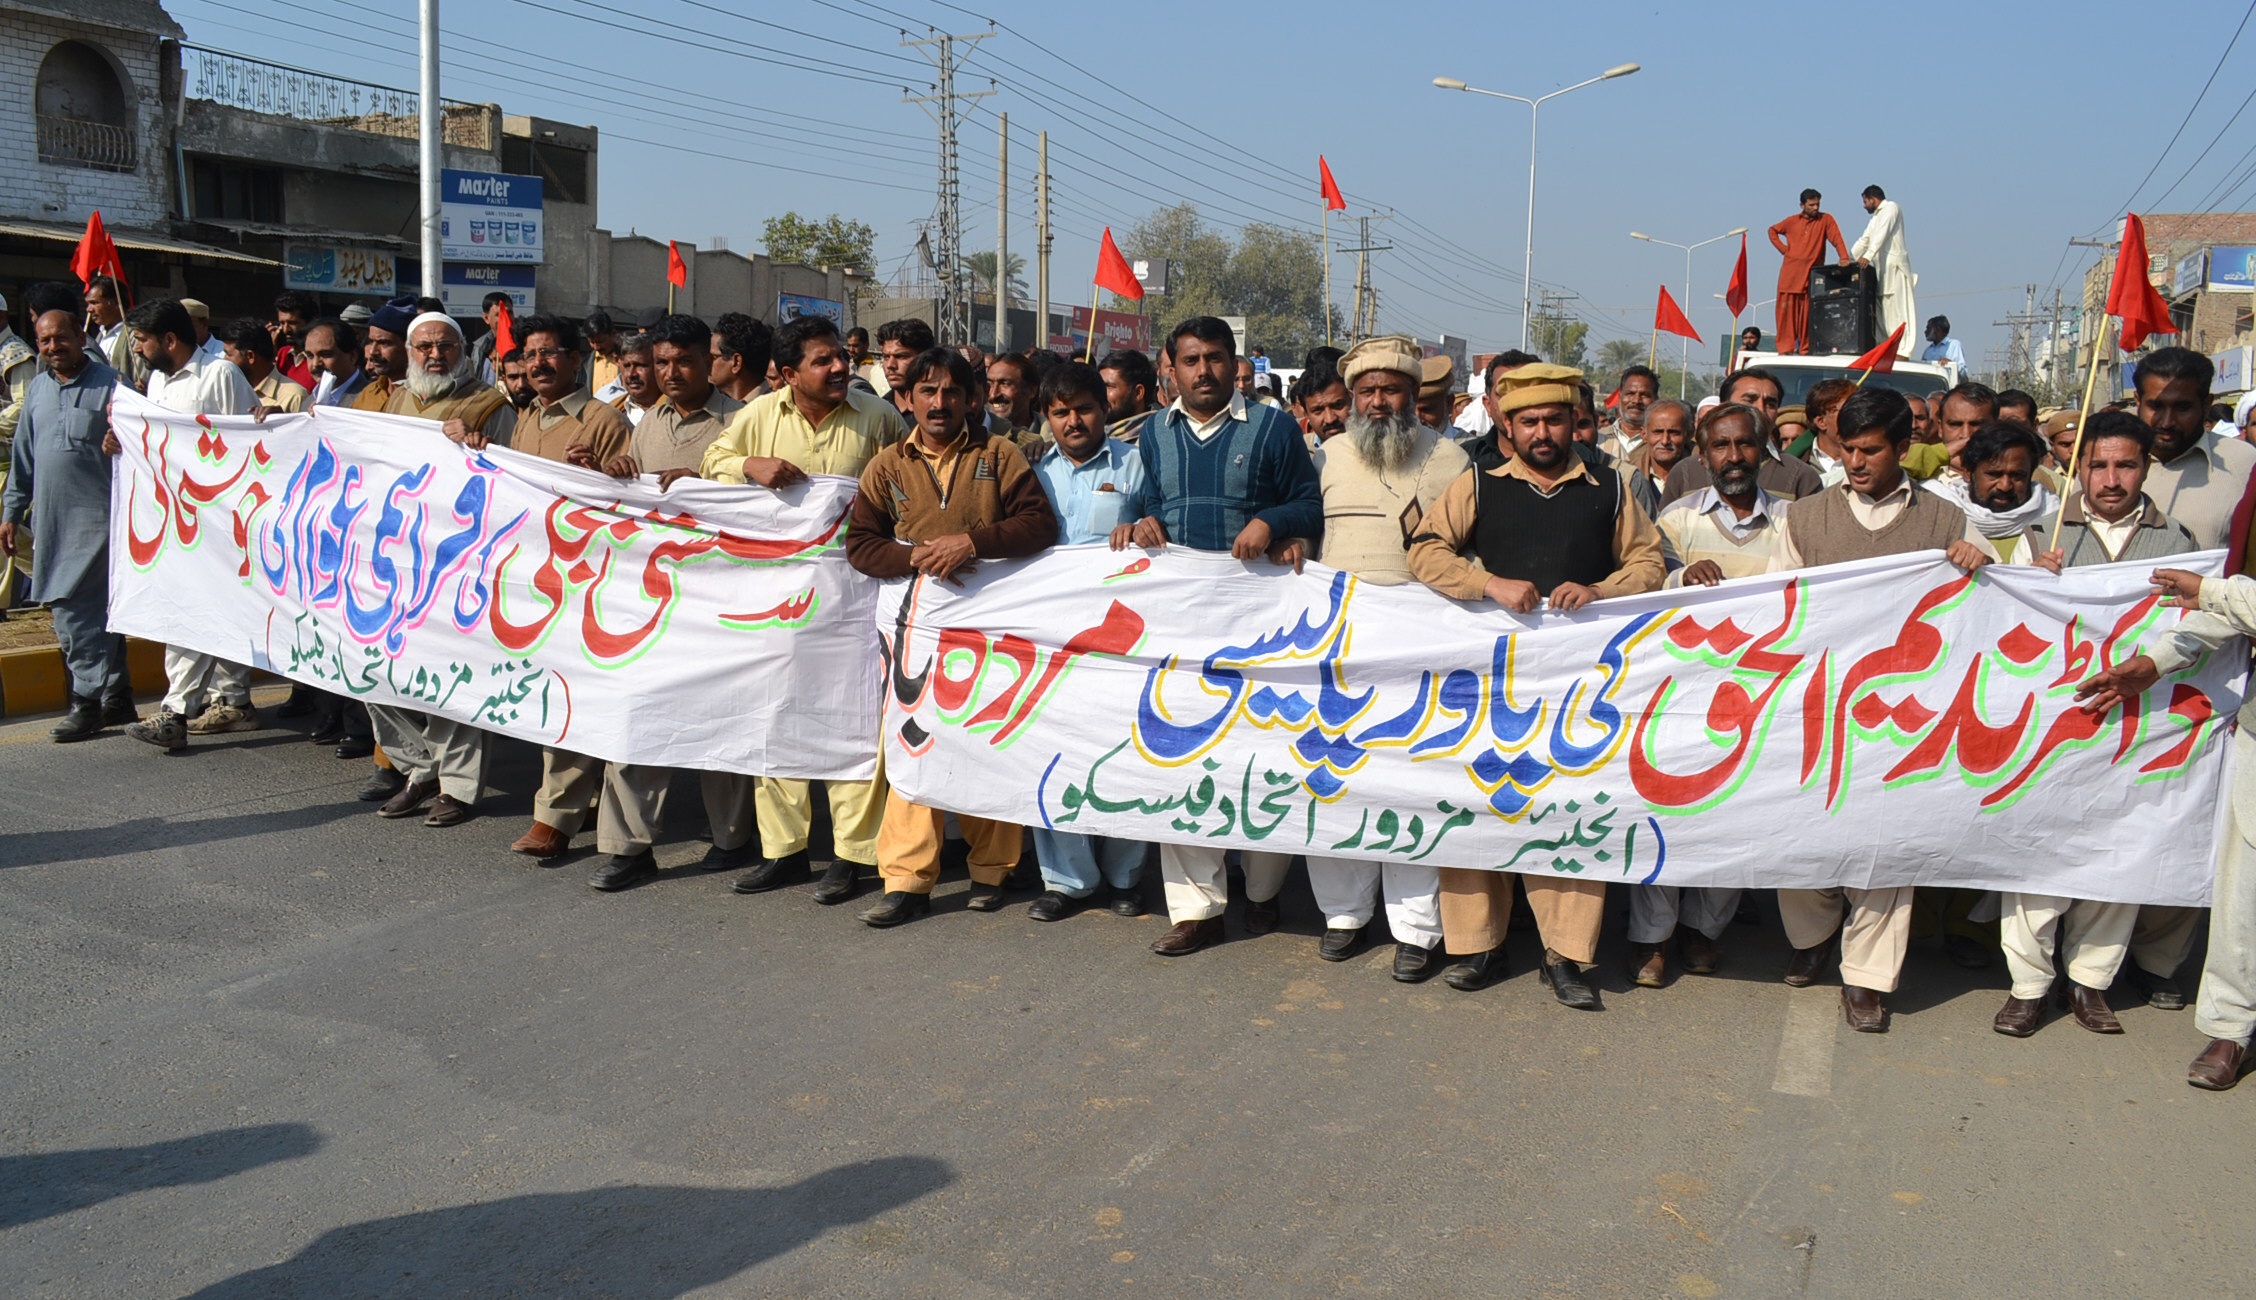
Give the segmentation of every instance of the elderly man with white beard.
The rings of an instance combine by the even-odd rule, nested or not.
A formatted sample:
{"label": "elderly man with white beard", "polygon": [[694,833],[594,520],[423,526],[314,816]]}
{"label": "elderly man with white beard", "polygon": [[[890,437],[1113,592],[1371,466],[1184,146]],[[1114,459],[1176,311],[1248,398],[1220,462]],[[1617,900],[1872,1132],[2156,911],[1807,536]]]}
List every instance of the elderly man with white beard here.
{"label": "elderly man with white beard", "polygon": [[[1416,407],[1422,378],[1420,350],[1412,338],[1391,336],[1364,340],[1339,360],[1350,402],[1343,431],[1313,452],[1322,490],[1325,529],[1319,558],[1327,565],[1355,574],[1359,582],[1385,586],[1401,585],[1413,580],[1406,558],[1409,540],[1442,494],[1469,466],[1468,456],[1452,442],[1421,424]],[[1306,862],[1312,890],[1327,922],[1318,955],[1332,962],[1350,958],[1373,916],[1383,881],[1387,922],[1398,944],[1392,972],[1398,981],[1419,982],[1439,971],[1442,939],[1438,867],[1311,855]]]}
{"label": "elderly man with white beard", "polygon": [[[423,825],[448,828],[468,820],[482,791],[486,740],[484,731],[463,723],[394,706],[368,704],[374,734],[396,769],[396,775],[380,771],[366,798],[384,785],[396,783],[396,790],[377,810],[380,816],[395,820],[413,815],[426,801],[433,803]],[[466,352],[460,327],[443,314],[428,311],[411,321],[406,336],[410,360],[405,378],[391,391],[383,410],[441,422],[447,437],[468,442],[474,429],[483,439],[506,444],[519,413],[499,391],[481,382]]]}

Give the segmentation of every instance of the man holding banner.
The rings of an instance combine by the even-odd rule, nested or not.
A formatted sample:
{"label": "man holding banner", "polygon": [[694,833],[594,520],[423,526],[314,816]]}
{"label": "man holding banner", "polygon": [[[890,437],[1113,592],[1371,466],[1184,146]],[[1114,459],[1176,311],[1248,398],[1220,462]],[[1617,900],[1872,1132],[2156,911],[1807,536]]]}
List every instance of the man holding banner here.
{"label": "man holding banner", "polygon": [[[1145,474],[1133,524],[1124,523],[1113,531],[1112,548],[1174,544],[1205,551],[1228,551],[1241,562],[1264,558],[1299,567],[1307,546],[1322,535],[1323,512],[1321,483],[1294,421],[1279,408],[1247,402],[1236,390],[1235,334],[1219,317],[1201,316],[1178,323],[1167,345],[1167,359],[1180,396],[1147,422],[1137,443]],[[1165,843],[1159,856],[1172,929],[1151,947],[1162,956],[1186,955],[1222,940],[1228,900],[1224,849]],[[1247,850],[1241,855],[1246,876],[1247,930],[1255,935],[1273,932],[1280,916],[1276,899],[1290,864],[1290,854]]]}
{"label": "man holding banner", "polygon": [[[910,438],[879,451],[865,471],[853,506],[847,544],[848,559],[857,571],[883,580],[921,575],[917,581],[954,581],[982,560],[1031,556],[1053,545],[1057,535],[1056,517],[1020,450],[1009,438],[977,431],[971,425],[980,376],[955,350],[935,347],[910,361],[900,374],[916,422]],[[875,848],[885,894],[859,918],[875,928],[896,926],[930,910],[930,894],[939,877],[944,810],[913,803],[896,790],[889,790]],[[1018,824],[959,814],[958,820],[969,846],[970,910],[994,911],[1002,907],[1002,885],[1021,857],[1024,833]]]}
{"label": "man holding banner", "polygon": [[[1994,561],[1997,555],[1972,520],[1943,497],[1913,487],[1900,462],[1912,439],[1912,416],[1904,396],[1891,390],[1867,387],[1859,390],[1841,406],[1836,427],[1843,458],[1844,482],[1797,503],[1782,523],[1774,572],[1939,548],[1968,571]],[[1913,887],[1780,889],[1779,902],[1786,933],[1794,949],[1783,982],[1798,988],[1814,983],[1829,954],[1835,933],[1841,936],[1842,1005],[1848,1024],[1859,1032],[1881,1033],[1888,1027],[1883,995],[1896,989],[1911,932]]]}
{"label": "man holding banner", "polygon": [[[1494,411],[1514,458],[1486,471],[1468,470],[1450,486],[1410,542],[1408,568],[1427,588],[1466,603],[1487,600],[1526,616],[1541,606],[1570,613],[1600,598],[1659,590],[1666,578],[1661,538],[1617,471],[1581,459],[1571,448],[1582,373],[1571,368],[1535,362],[1499,375],[1492,389]],[[1600,1009],[1581,968],[1595,961],[1607,885],[1602,880],[1531,874],[1518,876],[1543,942],[1542,976],[1562,1004],[1577,1009]],[[1499,871],[1444,868],[1440,872],[1441,916],[1448,953],[1466,958],[1443,976],[1452,987],[1471,992],[1500,980],[1515,875]]]}

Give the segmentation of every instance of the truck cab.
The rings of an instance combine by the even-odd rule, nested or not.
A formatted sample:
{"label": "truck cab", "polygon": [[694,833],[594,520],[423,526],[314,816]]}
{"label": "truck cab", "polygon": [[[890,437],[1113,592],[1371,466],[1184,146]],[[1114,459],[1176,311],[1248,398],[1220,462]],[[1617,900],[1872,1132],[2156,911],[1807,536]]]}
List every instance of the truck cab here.
{"label": "truck cab", "polygon": [[[1858,356],[1851,354],[1792,355],[1757,351],[1740,354],[1736,361],[1739,369],[1762,369],[1777,377],[1784,388],[1782,406],[1804,405],[1810,389],[1828,379],[1858,380],[1862,372],[1852,367]],[[1956,366],[1898,359],[1892,370],[1873,373],[1865,384],[1929,398],[1946,391],[1960,381]]]}

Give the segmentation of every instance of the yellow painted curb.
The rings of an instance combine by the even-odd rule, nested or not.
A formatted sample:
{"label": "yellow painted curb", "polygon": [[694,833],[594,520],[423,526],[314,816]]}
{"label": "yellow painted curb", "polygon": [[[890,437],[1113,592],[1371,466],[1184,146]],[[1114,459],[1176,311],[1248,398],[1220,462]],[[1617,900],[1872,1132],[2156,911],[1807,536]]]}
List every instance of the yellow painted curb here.
{"label": "yellow painted curb", "polygon": [[[69,674],[59,646],[34,646],[0,652],[0,718],[62,711],[68,706]],[[166,685],[162,644],[135,638],[127,638],[127,662],[131,686],[136,696],[161,693]]]}

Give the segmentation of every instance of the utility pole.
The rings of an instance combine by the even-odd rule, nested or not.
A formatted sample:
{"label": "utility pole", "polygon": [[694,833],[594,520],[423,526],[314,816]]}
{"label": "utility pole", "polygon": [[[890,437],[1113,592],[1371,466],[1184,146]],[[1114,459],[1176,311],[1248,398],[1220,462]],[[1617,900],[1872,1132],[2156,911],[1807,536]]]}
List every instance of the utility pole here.
{"label": "utility pole", "polygon": [[[2088,339],[2095,348],[2102,330],[2095,327],[2105,319],[2104,309],[2095,312],[2088,293],[2079,290],[2079,319],[2078,352],[2082,353]],[[2088,247],[2112,252],[2119,246],[2115,240],[2084,240],[2071,238],[2068,242],[2071,247]],[[2088,359],[2078,355],[2076,368],[2071,371],[2070,378],[2081,371]]]}
{"label": "utility pole", "polygon": [[1008,337],[1008,234],[1009,148],[1007,111],[999,115],[997,235],[996,260],[994,280],[995,308],[995,354],[1010,351]]}
{"label": "utility pole", "polygon": [[443,273],[441,228],[442,184],[439,0],[421,0],[419,30],[420,74],[419,131],[421,292],[428,297],[442,297]]}
{"label": "utility pole", "polygon": [[[1357,247],[1338,250],[1357,253],[1358,259],[1354,314],[1350,337],[1351,345],[1365,337],[1367,319],[1370,333],[1376,333],[1376,297],[1369,278],[1368,255],[1373,252],[1390,250],[1391,246],[1371,245],[1369,231],[1370,216],[1358,217],[1360,237]],[[1329,304],[1325,304],[1328,315]]]}
{"label": "utility pole", "polygon": [[1038,132],[1038,169],[1036,178],[1035,199],[1037,219],[1036,326],[1037,337],[1036,346],[1049,347],[1050,269],[1052,238],[1050,223],[1050,180],[1047,159],[1047,131]]}
{"label": "utility pole", "polygon": [[2005,319],[1993,321],[1993,325],[2008,326],[2012,330],[2005,354],[2002,372],[2016,376],[2018,382],[2035,384],[2035,368],[2032,338],[2033,326],[2046,319],[2035,311],[2036,285],[2028,284],[2025,291],[2025,310],[2021,313],[2008,315]]}
{"label": "utility pole", "polygon": [[935,257],[941,293],[937,334],[941,343],[970,342],[972,337],[972,302],[963,264],[957,125],[963,112],[958,103],[993,95],[995,91],[957,92],[954,79],[966,52],[994,32],[969,35],[940,35],[900,42],[904,46],[927,47],[939,74],[932,95],[904,97],[903,102],[926,105],[938,126],[938,235]]}

